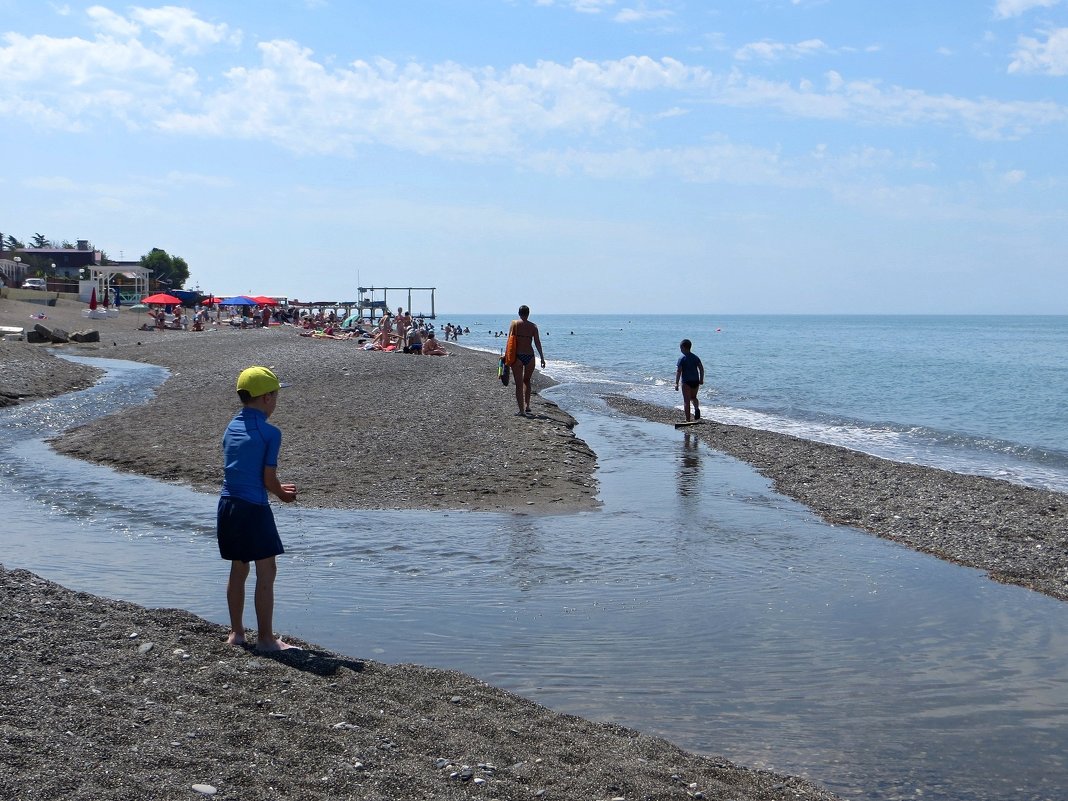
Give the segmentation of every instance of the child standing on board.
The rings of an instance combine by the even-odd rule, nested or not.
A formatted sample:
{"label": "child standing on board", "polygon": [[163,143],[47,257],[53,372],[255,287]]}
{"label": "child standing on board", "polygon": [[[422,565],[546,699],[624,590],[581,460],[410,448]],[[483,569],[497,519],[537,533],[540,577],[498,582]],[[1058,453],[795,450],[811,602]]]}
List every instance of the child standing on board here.
{"label": "child standing on board", "polygon": [[697,395],[699,387],[704,383],[704,369],[700,358],[691,352],[692,344],[689,339],[683,339],[680,344],[680,349],[683,355],[678,359],[675,381],[675,391],[680,390],[680,378],[682,383],[682,394],[686,421],[691,422],[691,404],[693,408],[693,420],[700,420],[701,416]]}
{"label": "child standing on board", "polygon": [[269,502],[268,491],[287,504],[296,500],[297,490],[295,484],[280,484],[276,471],[281,441],[281,431],[266,421],[275,409],[281,384],[273,372],[265,367],[253,366],[241,371],[236,387],[243,407],[229,423],[223,437],[224,477],[217,515],[217,536],[221,557],[231,562],[226,594],[231,625],[228,643],[236,645],[245,645],[243,618],[245,586],[252,561],[257,566],[254,601],[258,628],[257,651],[275,651],[295,648],[275,636],[273,630],[274,583],[276,575],[276,556],[284,552]]}

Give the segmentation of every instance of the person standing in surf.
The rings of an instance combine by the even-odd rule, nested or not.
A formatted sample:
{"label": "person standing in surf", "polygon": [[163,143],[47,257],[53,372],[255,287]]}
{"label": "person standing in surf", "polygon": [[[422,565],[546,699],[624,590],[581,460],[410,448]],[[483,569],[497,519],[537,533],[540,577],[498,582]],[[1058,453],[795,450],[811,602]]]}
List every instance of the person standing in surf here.
{"label": "person standing in surf", "polygon": [[535,371],[535,347],[540,358],[540,366],[544,370],[546,363],[537,325],[529,321],[529,307],[524,304],[519,307],[518,312],[520,319],[512,321],[509,332],[509,337],[514,339],[515,360],[508,365],[514,373],[515,385],[515,394],[518,407],[517,415],[531,415],[531,381]]}
{"label": "person standing in surf", "polygon": [[274,586],[277,569],[276,557],[284,551],[269,502],[268,491],[286,504],[297,500],[296,484],[281,483],[276,473],[281,442],[281,431],[266,421],[276,408],[278,392],[282,386],[275,374],[265,367],[254,366],[241,371],[237,381],[237,391],[243,407],[228,424],[223,436],[224,477],[217,513],[217,538],[221,557],[231,564],[226,592],[231,628],[228,643],[241,646],[246,645],[243,618],[246,580],[250,572],[250,563],[255,562],[256,574],[254,602],[258,628],[257,651],[279,651],[295,647],[276,637],[273,631]]}
{"label": "person standing in surf", "polygon": [[697,395],[699,388],[704,383],[704,371],[703,364],[698,356],[691,352],[692,344],[689,339],[683,339],[680,344],[682,355],[678,360],[675,381],[675,391],[680,390],[680,379],[682,386],[682,394],[686,421],[691,422],[691,405],[693,420],[701,420],[701,414]]}

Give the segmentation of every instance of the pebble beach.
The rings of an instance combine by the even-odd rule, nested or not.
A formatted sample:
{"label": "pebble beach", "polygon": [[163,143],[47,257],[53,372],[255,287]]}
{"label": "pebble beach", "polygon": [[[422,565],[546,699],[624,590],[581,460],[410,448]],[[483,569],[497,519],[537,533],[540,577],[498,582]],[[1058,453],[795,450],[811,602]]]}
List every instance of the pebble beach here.
{"label": "pebble beach", "polygon": [[[221,799],[307,795],[314,798],[456,798],[478,793],[497,798],[834,798],[810,783],[692,754],[638,732],[558,714],[459,674],[329,653],[308,642],[301,654],[267,658],[224,645],[225,629],[178,610],[153,610],[73,592],[22,570],[0,570],[5,631],[18,646],[8,651],[0,722],[2,759],[16,768],[0,778],[4,798],[188,798],[214,790]],[[127,318],[82,320],[80,303],[45,307],[2,299],[0,325],[27,325],[36,311],[67,331],[98,328],[100,343],[58,346],[62,352],[156,363],[171,374],[150,404],[124,413],[121,429],[105,419],[66,433],[52,444],[60,453],[212,492],[219,482],[216,439],[235,409],[234,376],[252,362],[272,366],[289,384],[273,419],[285,433],[279,476],[300,486],[300,504],[329,508],[465,509],[550,514],[597,508],[596,456],[573,432],[574,420],[553,404],[537,397],[532,418],[515,418],[512,391],[497,382],[494,357],[450,345],[447,359],[358,351],[352,342],[301,338],[293,329],[144,332]],[[890,539],[1064,600],[1068,598],[1065,495],[884,460],[779,434],[706,422],[691,431],[712,447],[755,466],[782,492],[810,506],[826,520]],[[4,341],[0,346],[0,402],[20,402],[88,386],[97,371],[53,357],[45,346]],[[669,424],[679,413],[615,397],[611,405],[629,414]],[[194,429],[205,437],[174,436]]]}

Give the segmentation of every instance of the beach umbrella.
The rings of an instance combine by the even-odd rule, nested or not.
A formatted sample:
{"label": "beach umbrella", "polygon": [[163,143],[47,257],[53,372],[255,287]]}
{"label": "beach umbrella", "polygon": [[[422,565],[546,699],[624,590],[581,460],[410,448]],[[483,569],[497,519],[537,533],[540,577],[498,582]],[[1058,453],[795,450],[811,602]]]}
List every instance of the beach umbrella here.
{"label": "beach umbrella", "polygon": [[121,296],[120,289],[116,286],[114,290],[115,292],[115,306],[118,310],[121,306]]}
{"label": "beach umbrella", "polygon": [[217,301],[220,305],[227,306],[251,306],[258,305],[256,301],[246,296],[234,296],[236,297],[222,299]]}
{"label": "beach umbrella", "polygon": [[152,305],[179,305],[182,303],[181,299],[166,293],[159,293],[142,298],[142,303]]}
{"label": "beach umbrella", "polygon": [[214,305],[220,303],[220,300],[215,298],[213,296],[206,298],[204,298],[200,301],[201,305],[207,305],[205,306]]}
{"label": "beach umbrella", "polygon": [[148,307],[146,305],[138,303],[130,307],[130,311],[139,312],[143,312],[148,311]]}
{"label": "beach umbrella", "polygon": [[274,299],[270,297],[264,296],[255,296],[251,298],[258,304],[261,305],[267,305],[272,306],[276,303]]}
{"label": "beach umbrella", "polygon": [[102,291],[101,305],[106,309],[109,307],[109,294],[107,290]]}
{"label": "beach umbrella", "polygon": [[90,310],[96,311],[97,305],[97,297],[95,285],[91,292],[91,298],[90,296],[89,306]]}

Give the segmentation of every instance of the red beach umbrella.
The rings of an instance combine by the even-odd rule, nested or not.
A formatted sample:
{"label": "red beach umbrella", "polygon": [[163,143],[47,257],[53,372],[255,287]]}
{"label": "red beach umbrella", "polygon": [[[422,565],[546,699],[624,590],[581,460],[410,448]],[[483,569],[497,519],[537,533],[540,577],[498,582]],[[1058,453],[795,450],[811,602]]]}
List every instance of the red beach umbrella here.
{"label": "red beach umbrella", "polygon": [[180,304],[182,303],[181,299],[166,293],[158,293],[144,298],[143,297],[141,302],[145,304],[171,305]]}
{"label": "red beach umbrella", "polygon": [[96,288],[94,287],[92,288],[89,304],[89,309],[95,311],[97,307],[97,299]]}
{"label": "red beach umbrella", "polygon": [[[102,305],[106,310],[109,306],[109,293],[106,289],[102,294]],[[94,290],[95,293],[95,287]]]}
{"label": "red beach umbrella", "polygon": [[264,296],[256,296],[251,298],[253,300],[260,305],[267,305],[272,306],[276,303],[274,299],[270,297]]}

